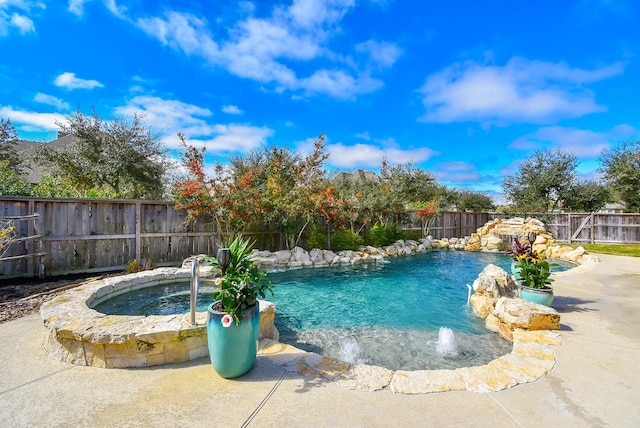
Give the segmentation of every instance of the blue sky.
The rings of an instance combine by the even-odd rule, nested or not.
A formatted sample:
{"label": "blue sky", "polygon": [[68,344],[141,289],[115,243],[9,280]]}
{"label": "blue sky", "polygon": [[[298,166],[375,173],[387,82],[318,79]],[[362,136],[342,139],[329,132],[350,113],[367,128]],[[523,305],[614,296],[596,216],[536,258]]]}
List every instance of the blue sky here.
{"label": "blue sky", "polygon": [[323,131],[328,138],[329,170],[377,169],[384,155],[394,164],[409,161],[433,173],[442,184],[486,192],[499,198],[501,180],[536,148],[561,149],[575,153],[580,161],[579,173],[586,178],[597,178],[598,154],[619,142],[640,137],[638,102],[640,95],[640,3],[634,0],[516,1],[451,1],[447,2],[374,0],[211,1],[207,2],[88,0],[51,1],[37,0],[0,0],[0,118],[10,118],[22,138],[41,141],[55,138],[56,123],[77,110],[90,114],[93,107],[105,118],[146,114],[145,123],[161,134],[166,146],[177,148],[176,130],[184,132],[193,144],[206,146],[209,159],[244,153],[266,144],[284,146],[305,153],[314,137]]}

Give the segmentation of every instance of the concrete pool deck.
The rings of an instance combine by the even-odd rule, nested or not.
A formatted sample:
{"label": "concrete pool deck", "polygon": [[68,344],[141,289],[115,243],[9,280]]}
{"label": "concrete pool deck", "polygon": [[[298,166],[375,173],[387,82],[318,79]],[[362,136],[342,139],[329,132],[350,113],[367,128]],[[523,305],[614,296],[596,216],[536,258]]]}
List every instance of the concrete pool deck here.
{"label": "concrete pool deck", "polygon": [[562,314],[561,346],[556,348],[557,361],[554,369],[538,381],[493,393],[448,392],[406,396],[385,391],[371,392],[347,390],[332,382],[309,378],[285,370],[261,356],[250,374],[235,380],[226,380],[217,376],[206,358],[178,364],[141,369],[103,369],[68,365],[51,359],[41,350],[45,329],[38,314],[33,315],[0,325],[0,427],[43,426],[185,426],[196,427],[279,426],[296,427],[447,426],[528,427],[551,426],[639,426],[640,420],[640,259],[602,255],[596,269],[558,276],[555,283],[556,299],[553,306]]}

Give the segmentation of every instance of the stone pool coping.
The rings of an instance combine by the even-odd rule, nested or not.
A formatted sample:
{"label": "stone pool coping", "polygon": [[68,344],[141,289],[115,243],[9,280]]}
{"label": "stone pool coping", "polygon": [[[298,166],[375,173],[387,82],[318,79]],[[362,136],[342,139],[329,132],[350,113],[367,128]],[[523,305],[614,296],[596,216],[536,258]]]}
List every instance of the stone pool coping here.
{"label": "stone pool coping", "polygon": [[[191,268],[160,268],[154,270],[92,281],[67,291],[42,305],[40,312],[47,332],[44,340],[43,349],[51,358],[74,365],[113,368],[147,367],[188,361],[208,356],[208,349],[206,325],[207,312],[196,312],[196,325],[190,325],[190,313],[159,316],[134,316],[106,315],[90,308],[105,296],[138,289],[158,282],[190,279]],[[272,303],[261,301],[261,337],[278,338],[274,325],[275,307]],[[205,276],[211,271],[211,267],[201,267],[201,275]]]}
{"label": "stone pool coping", "polygon": [[[90,308],[91,304],[108,294],[139,288],[160,281],[189,279],[190,268],[161,268],[155,270],[94,281],[70,290],[42,306],[41,315],[47,331],[43,348],[50,357],[69,364],[109,368],[146,367],[187,361],[208,356],[205,312],[197,312],[195,327],[189,323],[188,314],[160,316],[119,316],[102,314]],[[277,342],[278,334],[274,326],[275,306],[269,302],[261,301],[261,338],[259,355],[286,369],[307,376],[330,380],[347,389],[371,391],[386,389],[399,394],[416,394],[451,391],[491,392],[538,380],[552,369],[556,362],[554,347],[563,345],[557,332],[543,330],[534,331],[518,330],[513,331],[513,351],[485,365],[446,370],[393,371],[382,367],[360,364],[352,364],[303,350]],[[591,269],[595,263],[588,263],[561,273],[563,275]],[[205,276],[210,268],[204,267],[201,273]]]}
{"label": "stone pool coping", "polygon": [[556,355],[553,348],[562,345],[559,333],[546,330],[528,331],[519,329],[513,332],[513,351],[484,365],[446,370],[418,370],[412,371],[398,370],[394,371],[381,367],[362,364],[351,364],[329,357],[301,350],[292,346],[264,338],[260,343],[259,355],[265,357],[286,370],[293,371],[305,376],[330,380],[347,389],[367,391],[389,390],[394,393],[410,395],[450,391],[467,391],[481,393],[498,391],[518,385],[536,381],[553,369],[556,363]]}

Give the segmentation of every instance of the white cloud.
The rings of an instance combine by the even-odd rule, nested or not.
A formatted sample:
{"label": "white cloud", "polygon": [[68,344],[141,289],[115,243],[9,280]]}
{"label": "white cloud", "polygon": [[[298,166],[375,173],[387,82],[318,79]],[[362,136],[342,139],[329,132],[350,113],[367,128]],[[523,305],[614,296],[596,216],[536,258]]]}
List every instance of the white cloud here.
{"label": "white cloud", "polygon": [[57,113],[41,113],[14,109],[8,105],[4,107],[0,107],[0,116],[11,120],[12,123],[17,129],[30,132],[35,132],[57,130],[58,128],[56,122],[65,122],[65,116]]}
{"label": "white cloud", "polygon": [[35,32],[35,26],[32,20],[25,16],[14,13],[11,18],[11,24],[19,29],[21,34],[25,34],[31,32]]}
{"label": "white cloud", "polygon": [[617,64],[592,70],[573,68],[564,63],[555,63],[535,61],[514,57],[505,66],[484,65],[474,62],[458,63],[428,77],[420,90],[427,113],[420,119],[429,122],[449,123],[454,122],[475,121],[485,124],[506,125],[512,123],[552,123],[565,118],[579,117],[591,113],[605,111],[606,107],[597,104],[591,91],[583,87],[585,84],[597,81],[620,74],[623,68],[621,64]]}
{"label": "white cloud", "polygon": [[164,134],[174,134],[180,130],[190,136],[195,136],[206,135],[211,132],[210,127],[204,119],[209,117],[213,114],[210,110],[176,100],[167,100],[153,96],[142,95],[135,97],[128,102],[127,105],[116,108],[115,112],[120,115],[130,117],[137,113],[141,113],[145,115],[144,120],[147,125]]}
{"label": "white cloud", "polygon": [[437,165],[435,169],[432,171],[433,173],[439,181],[453,183],[476,183],[481,180],[481,176],[477,170],[475,165],[467,162],[459,161],[454,161],[452,162],[443,162]]}
{"label": "white cloud", "polygon": [[[384,157],[390,162],[396,164],[411,162],[414,163],[422,163],[438,153],[428,148],[402,149],[394,138],[372,138],[368,132],[357,134],[356,138],[362,139],[368,141],[367,143],[360,143],[349,145],[341,143],[331,143],[328,137],[326,141],[326,150],[330,155],[327,161],[328,165],[338,168],[352,169],[353,168],[378,168]],[[313,150],[314,138],[309,138],[305,140],[296,142],[295,145],[297,151],[303,154],[310,154]]]}
{"label": "white cloud", "polygon": [[376,65],[384,68],[391,67],[396,61],[402,53],[402,50],[392,43],[386,42],[380,42],[369,40],[369,41],[356,45],[356,50],[358,51],[367,53],[370,57],[371,61]]}
{"label": "white cloud", "polygon": [[[395,147],[385,147],[379,144],[361,144],[347,145],[340,143],[334,144],[327,144],[327,150],[330,156],[326,163],[338,168],[352,168],[361,167],[374,168],[379,166],[383,158],[386,157],[390,163],[404,163],[408,162],[419,163],[425,161],[431,157],[434,153],[431,149],[426,148],[412,149],[403,149]],[[299,148],[304,149],[306,143],[300,143]]]}
{"label": "white cloud", "polygon": [[355,0],[294,0],[291,6],[286,11],[286,13],[298,27],[311,28],[321,26],[326,23],[334,23],[342,19],[349,10],[355,6]]}
{"label": "white cloud", "polygon": [[56,77],[54,83],[56,86],[65,88],[70,90],[77,89],[93,89],[99,87],[103,87],[103,84],[96,80],[88,80],[75,77],[75,73],[65,72]]}
{"label": "white cloud", "polygon": [[222,107],[222,110],[224,113],[236,115],[242,114],[244,113],[241,109],[234,105],[226,105]]}
{"label": "white cloud", "polygon": [[[126,19],[126,15],[127,9],[125,6],[118,6],[115,0],[103,0],[104,6],[114,15],[122,19]],[[93,0],[69,0],[67,9],[69,12],[78,16],[82,16],[84,13],[84,5]]]}
{"label": "white cloud", "polygon": [[84,4],[92,0],[69,0],[68,5],[68,11],[78,16],[82,16],[84,12]]}
{"label": "white cloud", "polygon": [[[373,92],[382,86],[382,82],[370,76],[367,69],[369,62],[359,71],[340,63],[346,55],[336,55],[328,49],[327,42],[334,33],[339,31],[338,23],[355,5],[354,0],[294,0],[289,7],[274,7],[271,16],[264,18],[253,17],[253,12],[247,17],[223,28],[211,27],[208,21],[187,13],[168,11],[162,16],[136,18],[133,22],[142,30],[165,45],[189,55],[197,55],[237,76],[265,83],[272,83],[275,91],[301,91],[307,94],[326,94],[341,98],[352,98],[360,94]],[[357,48],[368,53],[368,58],[379,66],[387,67],[393,64],[401,51],[392,43],[368,41]],[[292,67],[293,63],[316,61],[307,76],[298,76]]]}
{"label": "white cloud", "polygon": [[42,93],[37,93],[33,100],[36,102],[53,106],[60,110],[67,110],[70,108],[69,104],[56,97]]}
{"label": "white cloud", "polygon": [[29,15],[35,9],[45,9],[46,5],[42,2],[38,1],[24,0],[0,0],[0,37],[7,36],[12,29],[16,29],[22,35],[36,31],[34,22]]}
{"label": "white cloud", "polygon": [[179,131],[187,136],[189,143],[198,146],[205,146],[209,151],[218,152],[229,152],[240,153],[252,150],[266,143],[267,139],[274,134],[273,129],[245,124],[211,124],[207,120],[213,113],[208,109],[175,100],[167,100],[152,96],[136,96],[128,104],[116,109],[116,113],[123,116],[132,117],[135,113],[144,114],[144,121],[146,125],[163,134],[162,142],[169,147],[175,148],[180,147],[180,141],[175,134]]}
{"label": "white cloud", "polygon": [[104,3],[108,10],[114,15],[120,18],[125,18],[126,13],[127,9],[125,6],[119,6],[116,4],[116,0],[104,0]]}
{"label": "white cloud", "polygon": [[218,124],[213,126],[212,131],[215,136],[210,139],[204,139],[192,141],[203,145],[209,150],[216,152],[239,153],[245,153],[266,144],[267,139],[273,135],[274,131],[266,127],[260,127],[241,124]]}
{"label": "white cloud", "polygon": [[315,72],[312,76],[300,80],[299,86],[305,89],[306,93],[323,93],[328,94],[336,98],[352,98],[358,95],[372,92],[382,87],[383,83],[381,80],[372,78],[366,75],[358,77],[354,77],[341,70],[327,70],[323,69]]}
{"label": "white cloud", "polygon": [[512,142],[508,147],[519,150],[548,149],[559,148],[563,150],[574,154],[580,158],[594,158],[599,156],[603,151],[608,149],[617,142],[626,139],[634,137],[640,137],[640,130],[634,128],[628,125],[624,124],[615,127],[610,130],[602,132],[581,129],[556,126],[543,127],[533,133],[521,137]]}

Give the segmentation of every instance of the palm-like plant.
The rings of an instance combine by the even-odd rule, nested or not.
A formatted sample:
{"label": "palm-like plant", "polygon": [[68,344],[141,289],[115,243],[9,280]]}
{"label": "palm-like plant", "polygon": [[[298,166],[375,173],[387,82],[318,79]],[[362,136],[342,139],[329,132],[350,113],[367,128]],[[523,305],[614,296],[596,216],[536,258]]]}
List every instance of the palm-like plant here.
{"label": "palm-like plant", "polygon": [[[238,325],[242,319],[244,310],[256,304],[258,297],[265,298],[268,291],[273,296],[273,285],[266,273],[258,269],[251,257],[253,243],[238,237],[226,246],[230,252],[229,264],[224,273],[221,277],[216,278],[215,284],[221,288],[213,293],[213,299],[219,302],[221,306],[213,308],[231,316]],[[222,268],[216,258],[209,258],[211,265]]]}

